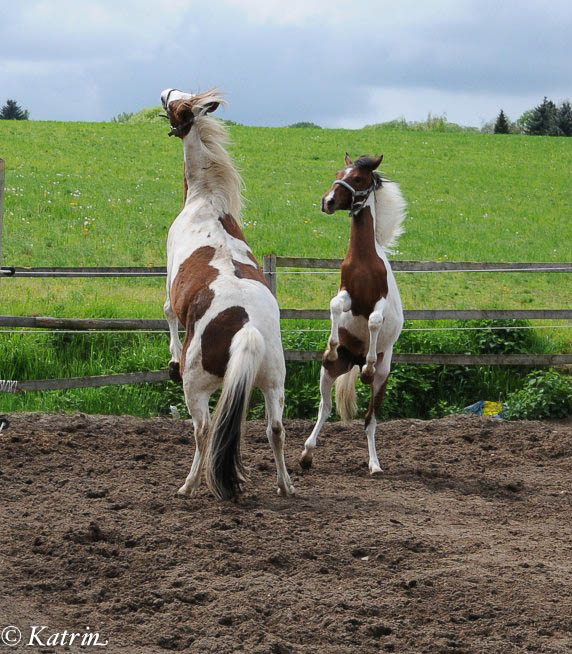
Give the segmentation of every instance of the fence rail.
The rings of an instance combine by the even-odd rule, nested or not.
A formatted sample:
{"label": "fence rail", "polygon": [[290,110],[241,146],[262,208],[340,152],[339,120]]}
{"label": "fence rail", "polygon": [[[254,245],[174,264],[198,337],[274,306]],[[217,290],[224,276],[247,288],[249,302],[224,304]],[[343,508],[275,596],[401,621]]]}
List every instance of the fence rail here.
{"label": "fence rail", "polygon": [[[19,382],[4,382],[5,388],[2,387],[2,380],[0,380],[0,391],[11,393],[37,392],[83,388],[91,388],[116,385],[165,382],[169,380],[169,373],[167,369],[132,373],[123,373],[108,375],[69,378],[63,379],[32,380]],[[523,355],[519,354],[505,355],[451,355],[396,354],[391,358],[394,363],[421,365],[442,365],[527,366],[554,366],[572,364],[572,355]],[[302,362],[321,361],[322,351],[305,351],[285,350],[285,360],[295,362]]]}
{"label": "fence rail", "polygon": [[[42,317],[0,316],[0,328],[20,328],[83,331],[97,330],[122,331],[168,331],[168,324],[166,320],[156,319],[86,319]],[[531,320],[572,320],[572,310],[561,310],[408,310],[404,312],[406,321],[476,320],[504,320],[508,319]],[[329,320],[330,315],[327,310],[317,309],[281,309],[280,314],[282,320]]]}
{"label": "fence rail", "polygon": [[[572,263],[560,262],[460,262],[432,261],[408,261],[396,260],[391,262],[392,268],[395,272],[515,272],[519,273],[530,272],[564,273],[572,271]],[[36,277],[42,278],[71,277],[85,278],[94,277],[159,277],[166,276],[167,270],[165,266],[119,266],[37,267],[3,266],[0,270],[0,276],[21,278]],[[275,281],[276,275],[284,274],[277,268],[297,268],[321,270],[338,270],[343,259],[296,258],[266,255],[264,259],[264,272],[270,282]]]}

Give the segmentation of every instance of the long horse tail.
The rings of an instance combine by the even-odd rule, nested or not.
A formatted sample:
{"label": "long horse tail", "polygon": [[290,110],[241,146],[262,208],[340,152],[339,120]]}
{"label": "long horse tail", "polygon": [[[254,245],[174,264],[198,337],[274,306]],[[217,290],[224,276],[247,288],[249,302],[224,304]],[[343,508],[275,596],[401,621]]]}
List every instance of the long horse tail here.
{"label": "long horse tail", "polygon": [[343,422],[348,422],[356,415],[358,407],[357,402],[356,384],[360,369],[356,364],[351,370],[337,378],[335,382],[335,389],[336,405]]}
{"label": "long horse tail", "polygon": [[404,231],[403,225],[406,215],[407,203],[401,191],[398,183],[382,178],[382,186],[375,192],[376,210],[376,240],[390,254],[397,244],[399,238]]}
{"label": "long horse tail", "polygon": [[241,460],[240,451],[241,430],[253,385],[264,356],[265,344],[261,332],[248,322],[233,338],[230,349],[230,356],[223,382],[223,389],[213,417],[207,440],[205,462],[206,480],[208,488],[220,499],[232,499],[241,492],[241,482],[245,482],[245,475]]}

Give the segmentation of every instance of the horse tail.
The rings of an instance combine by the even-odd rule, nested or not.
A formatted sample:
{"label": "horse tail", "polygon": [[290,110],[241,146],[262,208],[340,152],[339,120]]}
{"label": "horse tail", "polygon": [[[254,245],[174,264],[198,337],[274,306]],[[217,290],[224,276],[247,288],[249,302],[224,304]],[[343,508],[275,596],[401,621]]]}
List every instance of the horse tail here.
{"label": "horse tail", "polygon": [[241,430],[251,391],[265,353],[265,344],[261,333],[257,328],[247,323],[233,338],[230,349],[230,356],[223,382],[223,389],[215,411],[207,439],[205,465],[207,487],[220,499],[231,499],[237,496],[241,490],[240,484],[245,481],[245,475],[241,460],[240,451]]}
{"label": "horse tail", "polygon": [[335,389],[336,405],[343,422],[348,422],[356,415],[358,407],[357,402],[356,384],[360,369],[356,364],[351,370],[337,378],[335,382]]}
{"label": "horse tail", "polygon": [[376,210],[376,240],[390,254],[397,244],[397,241],[404,231],[403,225],[406,215],[407,202],[402,194],[398,183],[386,179],[382,179],[382,186],[375,192]]}

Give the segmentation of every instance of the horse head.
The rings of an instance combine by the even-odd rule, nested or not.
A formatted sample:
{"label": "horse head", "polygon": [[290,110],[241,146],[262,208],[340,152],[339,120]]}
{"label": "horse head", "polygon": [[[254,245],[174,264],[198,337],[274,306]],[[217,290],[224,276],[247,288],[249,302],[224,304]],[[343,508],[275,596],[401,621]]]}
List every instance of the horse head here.
{"label": "horse head", "polygon": [[185,93],[175,89],[165,89],[161,94],[161,101],[171,125],[171,130],[168,136],[177,136],[183,140],[190,131],[196,119],[207,114],[215,111],[223,101],[220,92],[215,88],[200,94]]}
{"label": "horse head", "polygon": [[365,204],[371,192],[381,186],[381,176],[375,172],[383,159],[383,154],[378,157],[361,156],[354,163],[346,152],[345,159],[346,167],[336,173],[336,178],[329,190],[322,198],[322,211],[330,216],[337,210],[346,210],[355,215]]}

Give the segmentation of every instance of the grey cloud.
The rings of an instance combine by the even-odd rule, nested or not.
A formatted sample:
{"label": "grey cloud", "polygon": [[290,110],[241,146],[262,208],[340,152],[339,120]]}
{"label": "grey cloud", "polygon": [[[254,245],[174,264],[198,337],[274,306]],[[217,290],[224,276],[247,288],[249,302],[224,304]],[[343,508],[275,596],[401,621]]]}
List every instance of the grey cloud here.
{"label": "grey cloud", "polygon": [[[368,104],[363,88],[400,88],[410,93],[430,89],[444,92],[486,94],[506,98],[551,95],[565,97],[569,75],[568,39],[572,29],[572,15],[566,2],[553,2],[548,10],[532,1],[515,5],[472,0],[456,3],[451,11],[432,14],[424,7],[422,20],[412,4],[384,6],[363,0],[356,5],[369,10],[349,13],[344,24],[313,16],[296,25],[251,22],[240,9],[227,7],[222,0],[211,0],[210,4],[198,3],[153,30],[146,27],[144,38],[118,24],[110,30],[96,29],[70,33],[69,27],[56,34],[25,22],[17,4],[0,28],[0,52],[9,72],[0,72],[0,88],[29,108],[33,118],[82,119],[105,120],[116,114],[158,104],[158,94],[166,85],[194,91],[219,84],[227,93],[231,105],[225,116],[246,124],[285,125],[302,119],[331,125],[342,117],[365,114]],[[26,76],[10,70],[10,62],[28,62],[32,69]],[[75,93],[72,104],[64,100],[65,90]],[[33,72],[33,62],[42,62],[41,71]],[[407,106],[400,113],[407,115]]]}

